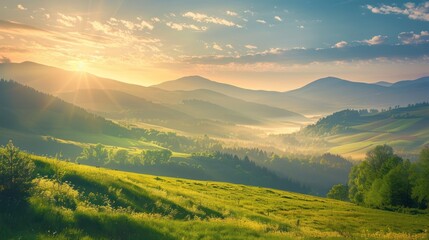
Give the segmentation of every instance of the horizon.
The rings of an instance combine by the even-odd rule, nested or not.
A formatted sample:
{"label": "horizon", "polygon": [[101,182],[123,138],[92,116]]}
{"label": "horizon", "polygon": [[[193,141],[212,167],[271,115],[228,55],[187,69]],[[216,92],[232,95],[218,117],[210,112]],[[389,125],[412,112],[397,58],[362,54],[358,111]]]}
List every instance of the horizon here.
{"label": "horizon", "polygon": [[[167,80],[162,80],[155,84],[151,85],[144,85],[140,83],[129,82],[121,79],[116,79],[98,75],[87,71],[73,70],[53,66],[45,65],[41,63],[31,61],[15,62],[10,61],[6,62],[0,62],[0,65],[5,64],[17,64],[30,63],[40,65],[47,67],[51,67],[59,69],[76,73],[81,73],[93,75],[100,78],[105,78],[111,80],[129,84],[132,84],[145,87],[157,87],[156,85],[165,83],[169,82],[173,82],[181,79],[186,78],[198,77],[215,83],[226,84],[231,86],[240,88],[248,90],[262,91],[275,92],[287,92],[297,90],[308,85],[317,81],[329,78],[334,78],[354,83],[360,83],[373,84],[377,85],[377,83],[383,83],[394,84],[402,81],[417,80],[421,78],[429,77],[429,76],[421,76],[414,79],[402,79],[395,81],[380,81],[364,82],[356,81],[352,79],[346,79],[335,76],[327,76],[312,80],[305,84],[296,88],[285,90],[263,89],[257,88],[253,88],[246,86],[237,85],[227,82],[222,82],[215,79],[211,79],[207,77],[199,75],[188,75],[179,77],[179,78]],[[3,79],[6,80],[14,80],[12,79]]]}
{"label": "horizon", "polygon": [[361,82],[372,83],[383,81],[391,82],[428,76],[429,32],[429,2],[408,3],[385,1],[374,4],[366,1],[327,1],[314,3],[298,1],[284,2],[273,0],[261,3],[256,1],[239,1],[232,3],[225,1],[215,3],[188,0],[179,5],[175,4],[150,3],[145,1],[74,1],[38,2],[5,0],[0,8],[0,62],[14,62],[31,61],[68,70],[85,71],[103,77],[146,86],[186,76],[198,75],[221,82],[250,89],[275,90],[286,91],[298,88],[323,77],[330,76]]}

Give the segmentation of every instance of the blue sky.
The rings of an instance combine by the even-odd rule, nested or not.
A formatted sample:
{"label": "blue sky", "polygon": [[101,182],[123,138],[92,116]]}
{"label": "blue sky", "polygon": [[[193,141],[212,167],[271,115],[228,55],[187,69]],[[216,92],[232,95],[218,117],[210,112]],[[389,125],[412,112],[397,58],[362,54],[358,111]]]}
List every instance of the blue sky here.
{"label": "blue sky", "polygon": [[0,57],[5,61],[19,62],[29,60],[72,70],[87,71],[103,76],[144,85],[149,85],[187,75],[200,75],[219,81],[250,88],[284,90],[295,88],[321,77],[334,76],[363,82],[392,81],[421,77],[429,74],[429,1],[336,1],[332,0],[294,1],[254,1],[250,0],[234,1],[196,1],[192,0],[178,1],[46,1],[27,1],[5,0],[0,3]]}

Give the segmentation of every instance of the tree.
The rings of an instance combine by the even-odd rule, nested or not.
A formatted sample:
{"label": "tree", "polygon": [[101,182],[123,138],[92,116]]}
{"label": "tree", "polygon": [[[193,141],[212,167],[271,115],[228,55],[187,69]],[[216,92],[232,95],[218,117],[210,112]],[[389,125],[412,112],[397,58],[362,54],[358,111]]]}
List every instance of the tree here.
{"label": "tree", "polygon": [[417,163],[415,167],[415,173],[413,177],[413,181],[414,185],[412,189],[412,197],[417,200],[418,203],[421,204],[421,207],[429,207],[429,146],[426,146],[421,152]]}
{"label": "tree", "polygon": [[153,165],[167,162],[170,158],[172,156],[172,152],[166,149],[161,149],[163,150],[146,150],[144,153],[144,158],[143,156],[144,162],[144,164],[151,165]]}
{"label": "tree", "polygon": [[112,159],[113,163],[118,165],[121,166],[129,165],[130,164],[129,159],[129,154],[127,150],[123,149],[119,149],[113,154]]}
{"label": "tree", "polygon": [[87,161],[90,163],[100,165],[105,164],[108,159],[108,152],[106,148],[101,144],[96,144],[98,145],[91,145],[88,147],[84,148],[82,152],[78,158],[76,159],[78,162],[83,161]]}
{"label": "tree", "polygon": [[329,198],[335,199],[343,201],[347,201],[349,200],[348,196],[348,192],[349,190],[347,185],[339,184],[335,185],[334,185],[328,193],[327,196]]}
{"label": "tree", "polygon": [[25,200],[29,193],[32,186],[33,172],[35,167],[33,162],[29,159],[28,155],[21,153],[20,149],[13,145],[12,141],[9,141],[5,148],[0,152],[0,201],[4,201],[10,203],[18,204]]}
{"label": "tree", "polygon": [[[384,205],[382,197],[379,191],[383,184],[383,177],[387,175],[390,171],[403,163],[403,159],[393,153],[393,149],[387,145],[379,145],[368,152],[365,161],[353,167],[349,175],[349,197],[351,201],[359,204],[374,205]],[[385,182],[390,181],[386,179]]]}

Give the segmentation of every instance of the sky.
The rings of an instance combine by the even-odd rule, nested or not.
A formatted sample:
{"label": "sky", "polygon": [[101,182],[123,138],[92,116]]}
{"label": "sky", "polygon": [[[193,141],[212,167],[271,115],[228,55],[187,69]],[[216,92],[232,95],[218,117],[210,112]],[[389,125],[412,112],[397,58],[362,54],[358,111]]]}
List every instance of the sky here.
{"label": "sky", "polygon": [[155,1],[143,0],[76,0],[72,1],[56,0],[1,0],[0,5],[0,62],[14,62],[31,61],[75,71],[85,71],[101,76],[146,86],[190,75],[198,75],[217,81],[252,89],[260,89],[284,91],[297,88],[322,77],[333,76],[360,82],[394,81],[429,76],[429,1],[420,1],[290,0],[286,1],[278,0],[189,0],[175,1],[159,0]]}

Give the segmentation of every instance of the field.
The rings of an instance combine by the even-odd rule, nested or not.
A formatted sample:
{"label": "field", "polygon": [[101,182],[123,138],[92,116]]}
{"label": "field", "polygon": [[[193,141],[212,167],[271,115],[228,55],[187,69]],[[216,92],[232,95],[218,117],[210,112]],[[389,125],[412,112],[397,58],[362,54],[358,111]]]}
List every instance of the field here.
{"label": "field", "polygon": [[[405,155],[412,155],[418,153],[422,147],[428,144],[429,134],[429,128],[426,127],[429,125],[428,114],[428,107],[422,107],[395,109],[389,112],[381,113],[377,114],[379,119],[366,120],[366,122],[352,126],[349,132],[336,134],[325,138],[330,146],[327,151],[356,159],[363,159],[367,151],[377,145],[387,144],[393,147],[397,153]],[[383,114],[392,114],[384,117]],[[368,119],[372,119],[369,115]]]}
{"label": "field", "polygon": [[[37,166],[37,173],[44,178],[35,179],[36,189],[32,194],[29,206],[18,210],[12,215],[3,212],[0,218],[1,233],[4,238],[21,239],[134,239],[138,238],[153,239],[315,239],[321,238],[332,239],[428,239],[429,215],[423,212],[403,213],[384,211],[366,208],[345,202],[271,189],[218,182],[209,182],[136,174],[86,166],[63,162],[43,157],[33,156]],[[60,171],[63,176],[59,183],[53,180],[53,176]]]}

